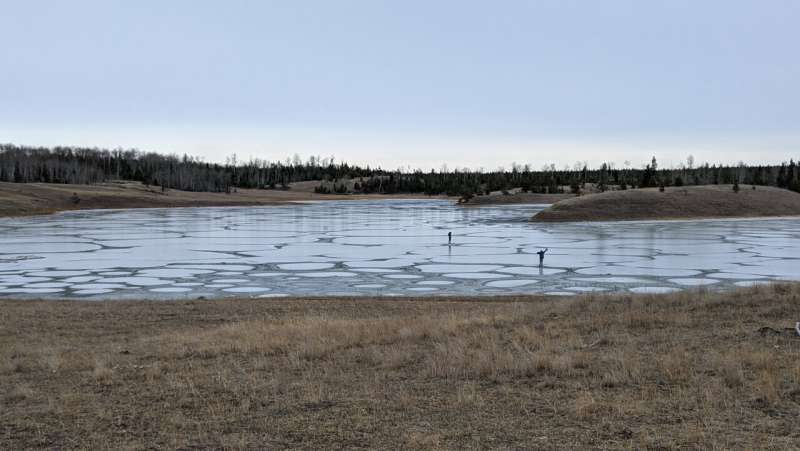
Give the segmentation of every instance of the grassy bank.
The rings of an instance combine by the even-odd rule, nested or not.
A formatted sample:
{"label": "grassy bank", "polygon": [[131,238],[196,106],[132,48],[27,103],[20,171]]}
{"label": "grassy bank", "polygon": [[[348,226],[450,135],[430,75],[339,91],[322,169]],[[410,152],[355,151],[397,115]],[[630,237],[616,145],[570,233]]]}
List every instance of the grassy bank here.
{"label": "grassy bank", "polygon": [[520,204],[552,204],[575,196],[571,194],[555,194],[527,193],[517,192],[508,194],[496,194],[475,196],[471,198],[466,202],[460,203],[461,206],[480,206],[497,205]]}
{"label": "grassy bank", "polygon": [[[774,285],[717,294],[697,292],[652,296],[613,295],[569,298],[425,299],[251,300],[156,302],[0,302],[0,449],[45,448],[321,448],[342,447],[443,449],[450,448],[797,448],[800,437],[800,339],[780,330],[800,319],[800,285]],[[777,332],[759,333],[766,325]]]}
{"label": "grassy bank", "polygon": [[88,185],[50,184],[40,183],[10,183],[0,182],[0,217],[6,217],[47,214],[71,210],[142,208],[192,207],[269,205],[284,204],[290,202],[316,200],[345,200],[395,198],[431,198],[423,195],[397,195],[393,196],[377,195],[327,195],[314,193],[313,188],[319,182],[300,182],[292,185],[289,190],[271,190],[239,189],[229,194],[172,190],[161,191],[157,186],[146,186],[138,182],[123,182]]}
{"label": "grassy bank", "polygon": [[732,185],[709,185],[686,187],[666,187],[663,193],[657,188],[614,191],[575,197],[560,201],[534,216],[532,221],[543,222],[590,221],[678,219],[741,217],[763,217],[800,215],[800,194],[787,190],[773,187],[741,185],[739,192],[735,192]]}

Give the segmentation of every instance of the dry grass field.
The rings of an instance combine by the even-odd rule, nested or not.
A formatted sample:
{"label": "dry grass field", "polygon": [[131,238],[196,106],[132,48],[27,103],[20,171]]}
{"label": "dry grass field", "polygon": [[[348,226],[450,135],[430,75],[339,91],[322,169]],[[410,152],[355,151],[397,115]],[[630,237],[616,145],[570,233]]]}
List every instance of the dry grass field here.
{"label": "dry grass field", "polygon": [[759,217],[800,215],[800,194],[787,190],[773,187],[759,186],[754,190],[751,185],[742,185],[738,193],[734,192],[731,185],[708,185],[685,187],[667,187],[663,193],[657,188],[634,189],[593,194],[562,200],[534,216],[532,221],[543,222],[638,220],[661,219],[682,219],[736,217]]}
{"label": "dry grass field", "polygon": [[375,448],[382,449],[800,449],[800,339],[789,331],[800,318],[800,284],[762,286],[725,293],[692,292],[664,295],[618,295],[559,298],[531,297],[465,298],[96,302],[0,301],[0,449],[46,448],[51,449],[285,449]]}

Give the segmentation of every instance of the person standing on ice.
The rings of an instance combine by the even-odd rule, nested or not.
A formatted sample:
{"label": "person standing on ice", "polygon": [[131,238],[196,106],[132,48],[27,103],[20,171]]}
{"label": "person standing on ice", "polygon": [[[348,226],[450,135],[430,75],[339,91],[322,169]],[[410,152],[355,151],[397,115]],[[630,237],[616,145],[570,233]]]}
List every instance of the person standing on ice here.
{"label": "person standing on ice", "polygon": [[544,249],[546,250],[541,250],[537,252],[536,252],[539,256],[539,265],[540,267],[543,266],[544,257],[545,253],[550,249],[548,248]]}
{"label": "person standing on ice", "polygon": [[452,232],[448,232],[448,245],[451,245],[452,243]]}

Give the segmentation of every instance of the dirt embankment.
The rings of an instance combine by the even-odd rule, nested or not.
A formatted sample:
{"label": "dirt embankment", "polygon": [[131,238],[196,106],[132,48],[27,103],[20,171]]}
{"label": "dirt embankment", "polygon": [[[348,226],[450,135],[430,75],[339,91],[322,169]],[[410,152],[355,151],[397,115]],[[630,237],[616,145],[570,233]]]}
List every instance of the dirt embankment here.
{"label": "dirt embankment", "polygon": [[93,185],[46,184],[40,183],[21,184],[0,182],[0,217],[46,214],[68,210],[138,208],[265,205],[280,204],[290,202],[316,200],[347,200],[383,198],[411,198],[428,196],[339,195],[324,195],[313,193],[313,184],[319,182],[305,182],[294,185],[288,190],[269,190],[239,189],[229,194],[222,193],[192,192],[169,189],[163,192],[159,187],[152,186],[148,187],[138,182],[105,183]]}
{"label": "dirt embankment", "polygon": [[791,216],[800,215],[800,194],[787,190],[773,187],[741,185],[739,192],[735,192],[732,185],[708,185],[687,187],[669,187],[663,192],[656,188],[624,190],[587,195],[563,200],[538,213],[531,220],[538,222],[600,221],[710,218]]}
{"label": "dirt embankment", "polygon": [[156,302],[94,302],[0,301],[0,449],[492,449],[796,449],[800,404],[800,339],[792,329],[800,316],[800,284],[764,286],[723,293],[689,292],[666,295],[589,295],[567,299],[542,297],[394,299],[162,301]]}

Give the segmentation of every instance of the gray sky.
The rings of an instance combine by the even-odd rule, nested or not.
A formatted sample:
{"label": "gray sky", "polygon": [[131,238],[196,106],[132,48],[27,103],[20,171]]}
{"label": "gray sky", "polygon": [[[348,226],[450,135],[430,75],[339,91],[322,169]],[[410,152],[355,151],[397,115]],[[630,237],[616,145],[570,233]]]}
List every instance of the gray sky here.
{"label": "gray sky", "polygon": [[293,154],[326,156],[381,167],[509,167],[511,162],[566,165],[579,161],[642,164],[655,154],[664,165],[679,164],[691,153],[701,162],[776,162],[800,156],[800,57],[800,5],[795,1],[682,1],[607,0],[603,1],[284,1],[3,1],[0,19],[0,141],[23,144],[119,146],[199,155],[216,162],[235,152],[242,158],[282,159]]}

